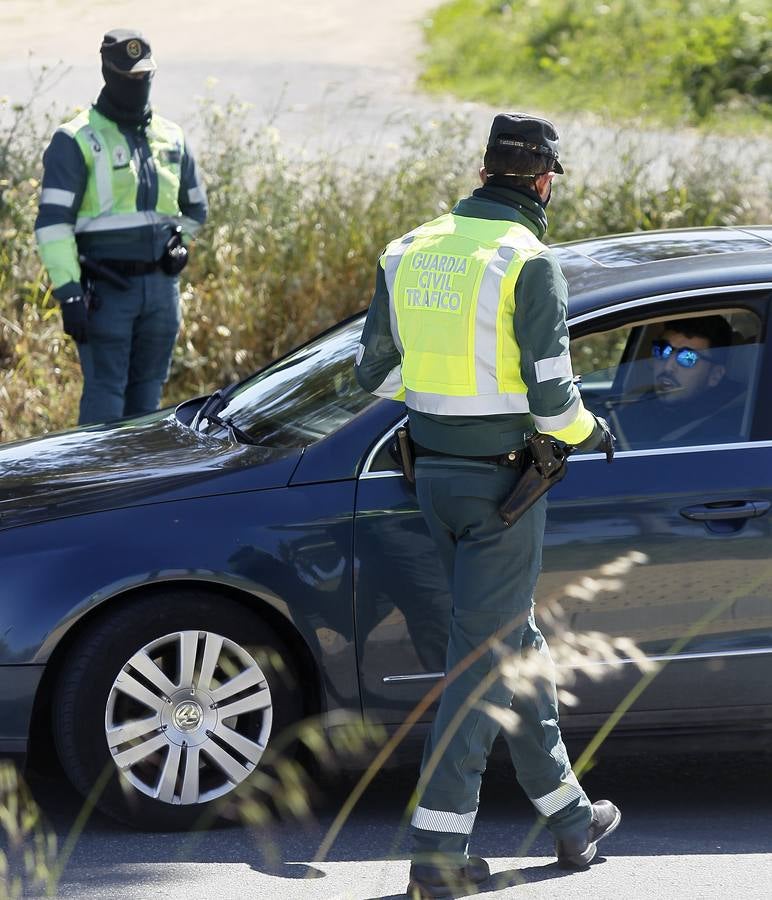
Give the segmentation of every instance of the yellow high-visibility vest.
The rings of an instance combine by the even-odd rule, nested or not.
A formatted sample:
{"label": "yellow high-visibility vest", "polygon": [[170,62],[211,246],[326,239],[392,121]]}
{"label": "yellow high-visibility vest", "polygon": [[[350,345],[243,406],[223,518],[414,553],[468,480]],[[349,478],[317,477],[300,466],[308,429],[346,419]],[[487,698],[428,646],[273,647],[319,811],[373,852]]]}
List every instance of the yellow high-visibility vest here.
{"label": "yellow high-visibility vest", "polygon": [[527,390],[520,371],[520,351],[514,331],[515,285],[524,263],[547,249],[526,226],[508,221],[479,219],[449,213],[418,228],[388,246],[381,259],[389,292],[393,335],[403,357],[401,371],[407,405],[417,411],[442,415],[484,415],[528,412]]}
{"label": "yellow high-visibility vest", "polygon": [[[155,114],[145,133],[154,164],[158,188],[153,210],[137,209],[138,173],[127,140],[116,123],[91,107],[57,129],[69,135],[77,142],[86,165],[87,181],[74,226],[69,223],[53,224],[36,229],[36,237],[43,262],[55,288],[80,278],[77,241],[81,238],[88,241],[111,240],[117,234],[149,225],[181,225],[185,231],[193,233],[200,225],[181,214],[179,203],[184,137],[182,129],[172,122]],[[69,189],[47,188],[41,193],[41,202],[67,205],[73,196]],[[187,193],[192,203],[204,196],[201,188],[197,186]]]}
{"label": "yellow high-visibility vest", "polygon": [[[86,189],[78,214],[75,233],[99,231],[113,231],[132,226],[137,221],[147,221],[148,211],[138,211],[136,206],[137,178],[128,144],[117,124],[92,107],[61,127],[77,141],[86,162],[88,177]],[[172,122],[154,114],[146,135],[155,166],[158,180],[158,197],[153,211],[158,217],[174,220],[180,215],[178,199],[184,139],[182,129]]]}

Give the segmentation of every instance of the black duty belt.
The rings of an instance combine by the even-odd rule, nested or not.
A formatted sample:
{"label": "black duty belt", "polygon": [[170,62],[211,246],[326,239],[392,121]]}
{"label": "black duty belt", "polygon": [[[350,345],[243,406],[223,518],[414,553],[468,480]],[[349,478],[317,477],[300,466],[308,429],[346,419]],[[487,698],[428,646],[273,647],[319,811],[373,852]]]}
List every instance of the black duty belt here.
{"label": "black duty belt", "polygon": [[118,274],[126,276],[137,276],[151,273],[158,270],[160,266],[158,261],[151,262],[132,260],[122,260],[100,259],[98,263]]}
{"label": "black duty belt", "polygon": [[442,457],[461,460],[468,460],[478,462],[484,462],[502,466],[506,466],[514,468],[523,468],[525,459],[525,453],[523,449],[513,450],[506,452],[508,453],[486,456],[472,456],[452,454],[433,450],[414,443],[414,450],[416,458],[425,457]]}

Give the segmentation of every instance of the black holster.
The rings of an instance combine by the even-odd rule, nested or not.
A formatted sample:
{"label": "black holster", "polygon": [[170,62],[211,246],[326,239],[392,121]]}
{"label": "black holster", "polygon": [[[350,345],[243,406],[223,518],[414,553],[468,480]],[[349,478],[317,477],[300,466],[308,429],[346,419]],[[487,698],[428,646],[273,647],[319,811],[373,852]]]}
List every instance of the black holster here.
{"label": "black holster", "polygon": [[406,479],[411,485],[415,485],[415,449],[409,431],[408,424],[398,426],[395,432],[395,437],[392,443],[391,451],[392,455],[401,466],[404,475]]}
{"label": "black holster", "polygon": [[551,487],[565,477],[567,470],[567,459],[574,448],[559,445],[554,439],[537,432],[528,439],[525,452],[528,458],[524,472],[511,493],[505,499],[499,508],[499,513],[506,525],[510,526],[520,519]]}
{"label": "black holster", "polygon": [[98,296],[96,292],[96,287],[93,279],[87,276],[81,276],[81,285],[83,292],[83,299],[87,311],[91,312],[95,310],[99,307],[100,303]]}

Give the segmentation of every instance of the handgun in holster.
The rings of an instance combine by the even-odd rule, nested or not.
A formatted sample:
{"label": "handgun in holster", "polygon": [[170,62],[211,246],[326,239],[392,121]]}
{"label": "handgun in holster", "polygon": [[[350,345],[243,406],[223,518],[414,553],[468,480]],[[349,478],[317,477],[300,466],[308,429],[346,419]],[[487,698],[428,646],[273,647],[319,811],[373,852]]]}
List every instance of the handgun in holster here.
{"label": "handgun in holster", "polygon": [[512,491],[506,498],[499,508],[499,513],[506,525],[510,526],[520,519],[536,502],[544,494],[555,484],[564,478],[567,471],[567,458],[575,449],[567,445],[561,445],[555,440],[546,435],[536,432],[527,440],[525,450],[528,460],[525,470]]}
{"label": "handgun in holster", "polygon": [[80,282],[82,290],[82,298],[87,311],[90,312],[99,308],[100,302],[96,293],[96,286],[93,278],[82,274]]}
{"label": "handgun in holster", "polygon": [[[536,502],[546,492],[566,476],[568,457],[577,449],[573,445],[562,444],[547,435],[536,432],[526,441],[526,453],[528,460],[523,474],[511,493],[500,506],[499,513],[506,525],[510,526],[520,519]],[[603,428],[603,435],[596,449],[605,454],[607,463],[612,463],[614,456],[614,436],[602,418],[597,421]]]}

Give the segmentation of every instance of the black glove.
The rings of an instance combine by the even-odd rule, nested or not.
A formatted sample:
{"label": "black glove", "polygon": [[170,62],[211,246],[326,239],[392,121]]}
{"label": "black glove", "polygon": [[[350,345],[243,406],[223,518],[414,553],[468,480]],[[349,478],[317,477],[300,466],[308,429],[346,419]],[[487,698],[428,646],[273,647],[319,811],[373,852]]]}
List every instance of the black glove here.
{"label": "black glove", "polygon": [[87,325],[88,313],[85,302],[81,296],[77,296],[60,301],[64,332],[75,340],[76,343],[87,343],[88,338],[87,333]]}
{"label": "black glove", "polygon": [[608,424],[604,418],[596,416],[593,430],[587,438],[576,446],[577,450],[591,451],[594,450],[606,453],[607,462],[611,463],[614,453],[614,446],[616,439]]}

